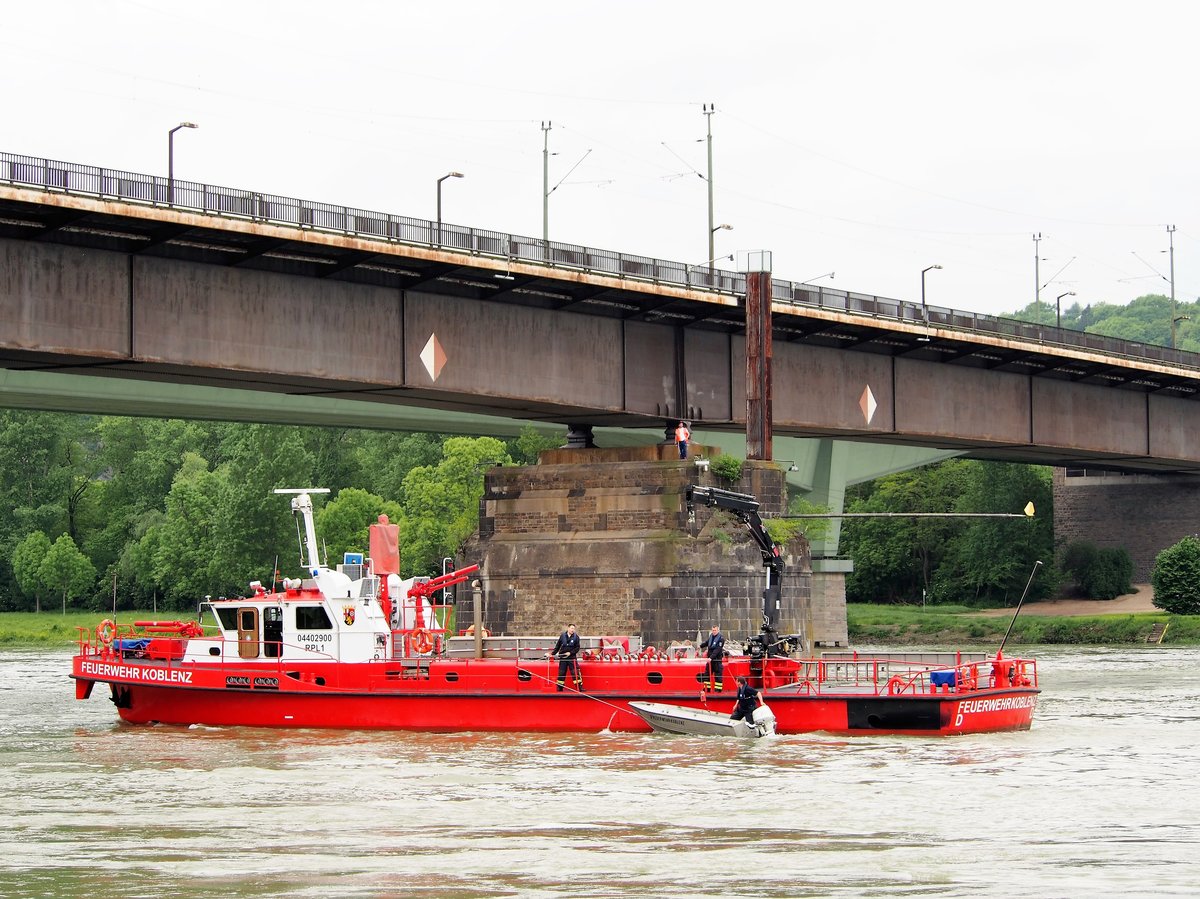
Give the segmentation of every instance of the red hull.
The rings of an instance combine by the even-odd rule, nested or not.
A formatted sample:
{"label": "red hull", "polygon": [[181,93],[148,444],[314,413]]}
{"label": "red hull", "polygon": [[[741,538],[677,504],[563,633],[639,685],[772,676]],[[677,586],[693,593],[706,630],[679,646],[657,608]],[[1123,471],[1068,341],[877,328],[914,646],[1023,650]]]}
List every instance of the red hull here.
{"label": "red hull", "polygon": [[[73,661],[78,695],[86,696],[92,683],[109,683],[122,720],[142,724],[418,730],[423,731],[644,732],[650,728],[627,704],[635,699],[732,711],[732,696],[709,692],[702,698],[700,685],[704,669],[701,660],[664,660],[582,664],[585,692],[554,690],[554,663],[507,660],[436,661],[421,668],[402,668],[393,662],[340,665],[283,666],[271,663],[203,666],[79,656]],[[826,686],[819,695],[793,681],[779,692],[767,687],[762,694],[776,715],[778,733],[828,732],[834,734],[955,734],[1029,729],[1039,692],[1035,687],[988,688],[964,693],[907,691],[891,696],[886,688],[838,691]],[[727,680],[749,671],[749,662],[741,659],[726,666]]]}

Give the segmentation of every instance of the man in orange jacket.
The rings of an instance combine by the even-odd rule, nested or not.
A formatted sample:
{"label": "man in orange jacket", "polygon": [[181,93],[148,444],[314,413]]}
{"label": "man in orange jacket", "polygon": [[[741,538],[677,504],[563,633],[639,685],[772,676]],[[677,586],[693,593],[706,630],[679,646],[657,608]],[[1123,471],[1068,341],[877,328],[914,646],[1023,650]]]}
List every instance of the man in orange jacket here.
{"label": "man in orange jacket", "polygon": [[675,439],[678,446],[681,460],[687,459],[688,444],[691,434],[686,422],[680,421],[675,431]]}

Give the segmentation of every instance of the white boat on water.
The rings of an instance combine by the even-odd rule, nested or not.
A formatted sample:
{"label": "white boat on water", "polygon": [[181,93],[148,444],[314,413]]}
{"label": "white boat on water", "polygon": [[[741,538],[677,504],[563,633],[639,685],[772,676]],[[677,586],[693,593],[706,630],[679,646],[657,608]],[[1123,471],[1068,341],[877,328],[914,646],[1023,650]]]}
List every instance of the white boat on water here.
{"label": "white boat on water", "polygon": [[628,704],[654,731],[675,734],[729,736],[745,738],[768,736],[776,734],[776,719],[769,707],[763,704],[755,710],[753,723],[732,719],[725,713],[705,709],[653,702],[633,701]]}

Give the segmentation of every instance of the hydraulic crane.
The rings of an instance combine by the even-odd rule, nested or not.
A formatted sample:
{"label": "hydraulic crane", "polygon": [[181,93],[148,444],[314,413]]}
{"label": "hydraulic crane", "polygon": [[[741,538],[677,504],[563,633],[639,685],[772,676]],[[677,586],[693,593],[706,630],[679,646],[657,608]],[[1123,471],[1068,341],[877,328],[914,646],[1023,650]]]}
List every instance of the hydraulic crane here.
{"label": "hydraulic crane", "polygon": [[744,524],[759,547],[767,573],[767,585],[763,592],[763,606],[761,632],[746,641],[751,656],[786,655],[795,647],[802,646],[802,635],[778,635],[782,577],[785,566],[778,546],[767,531],[758,512],[759,504],[754,496],[712,487],[689,485],[685,494],[686,508],[689,524],[695,521],[695,504],[699,503],[731,512]]}

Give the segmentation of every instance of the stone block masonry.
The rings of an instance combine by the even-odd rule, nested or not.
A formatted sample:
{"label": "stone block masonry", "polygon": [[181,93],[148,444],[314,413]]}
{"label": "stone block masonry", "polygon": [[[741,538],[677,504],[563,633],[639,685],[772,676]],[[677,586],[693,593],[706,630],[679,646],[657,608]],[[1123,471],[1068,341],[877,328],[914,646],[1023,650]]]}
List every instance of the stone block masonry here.
{"label": "stone block masonry", "polygon": [[[658,647],[706,633],[718,623],[730,638],[741,639],[759,633],[767,574],[760,551],[741,522],[723,511],[697,505],[694,524],[688,524],[684,498],[688,483],[715,486],[755,495],[764,519],[785,511],[787,493],[782,470],[770,463],[746,462],[743,480],[732,485],[700,470],[691,459],[630,458],[628,450],[586,449],[549,451],[536,466],[494,469],[487,475],[478,532],[464,550],[464,563],[480,563],[485,625],[495,634],[556,634],[569,622],[590,635],[633,634]],[[807,644],[846,645],[845,609],[835,594],[828,601],[837,609],[813,608],[813,579],[807,542],[800,535],[786,545],[779,632],[803,634]]]}
{"label": "stone block masonry", "polygon": [[1055,469],[1053,478],[1055,545],[1060,549],[1080,540],[1104,548],[1125,548],[1129,553],[1134,566],[1133,583],[1149,583],[1157,554],[1187,536],[1200,533],[1200,479],[1188,474],[1155,475],[1143,474],[1132,475],[1092,470],[1068,477],[1065,469]]}

